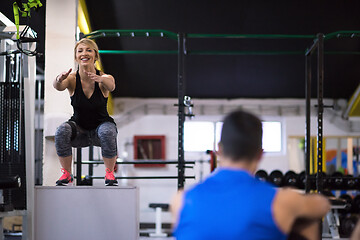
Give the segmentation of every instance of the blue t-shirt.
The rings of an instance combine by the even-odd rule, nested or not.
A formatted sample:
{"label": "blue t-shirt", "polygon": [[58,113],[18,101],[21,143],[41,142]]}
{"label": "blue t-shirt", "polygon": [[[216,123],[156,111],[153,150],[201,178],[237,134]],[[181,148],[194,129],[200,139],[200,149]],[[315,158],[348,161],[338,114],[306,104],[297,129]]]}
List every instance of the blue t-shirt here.
{"label": "blue t-shirt", "polygon": [[183,202],[183,207],[180,213],[179,221],[174,233],[178,240],[234,240],[243,239],[280,240],[288,238],[278,227],[274,221],[272,211],[272,203],[276,193],[274,187],[269,184],[260,181],[251,176],[248,172],[242,170],[226,169],[223,168],[216,171],[202,183],[185,192]]}

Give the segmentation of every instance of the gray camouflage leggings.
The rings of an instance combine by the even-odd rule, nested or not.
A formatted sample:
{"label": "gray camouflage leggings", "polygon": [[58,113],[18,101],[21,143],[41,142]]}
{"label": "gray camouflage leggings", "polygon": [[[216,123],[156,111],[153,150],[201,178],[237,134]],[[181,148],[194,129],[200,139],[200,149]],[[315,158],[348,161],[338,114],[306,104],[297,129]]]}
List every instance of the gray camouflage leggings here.
{"label": "gray camouflage leggings", "polygon": [[92,130],[86,130],[82,129],[74,122],[73,122],[76,129],[76,135],[74,139],[71,139],[72,135],[72,129],[71,125],[67,121],[58,127],[55,134],[55,145],[58,157],[66,157],[72,155],[72,147],[80,147],[97,146],[101,147],[102,156],[106,158],[112,158],[117,156],[117,129],[115,124],[111,122],[105,122],[99,125],[96,129]]}

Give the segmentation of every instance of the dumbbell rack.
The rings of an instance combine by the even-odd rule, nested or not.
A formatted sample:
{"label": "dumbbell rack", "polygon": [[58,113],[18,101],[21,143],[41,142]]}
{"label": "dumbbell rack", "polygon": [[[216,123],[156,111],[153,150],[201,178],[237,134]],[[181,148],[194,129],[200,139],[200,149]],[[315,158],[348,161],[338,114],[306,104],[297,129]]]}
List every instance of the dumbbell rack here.
{"label": "dumbbell rack", "polygon": [[[306,81],[305,85],[306,105],[306,124],[305,147],[305,191],[308,193],[312,189],[322,193],[326,187],[331,190],[359,190],[360,186],[358,177],[341,176],[331,177],[325,176],[322,171],[323,167],[323,113],[325,107],[333,107],[331,106],[325,106],[323,103],[324,68],[324,40],[327,39],[345,37],[351,37],[358,36],[353,32],[345,32],[347,33],[330,34],[326,37],[323,33],[319,33],[310,48],[305,52],[305,75]],[[311,97],[311,81],[313,72],[311,68],[311,56],[317,51],[317,131],[317,173],[313,176],[310,175],[310,133]],[[331,233],[332,237],[337,238],[337,232],[332,229]],[[332,221],[330,216],[329,218],[329,223],[337,223]],[[340,226],[339,222],[338,226]]]}
{"label": "dumbbell rack", "polygon": [[[360,178],[347,175],[343,176],[340,172],[336,172],[332,175],[327,177],[325,173],[322,174],[323,195],[324,194],[329,197],[332,206],[330,211],[327,214],[323,222],[323,237],[337,238],[342,237],[349,237],[358,219],[358,213],[360,213],[360,194],[353,198],[349,195],[345,194],[341,195],[339,198],[335,198],[331,191],[334,190],[360,190]],[[294,171],[289,171],[285,174],[278,170],[274,170],[269,174],[263,170],[258,170],[254,176],[260,180],[266,181],[277,187],[291,187],[299,189],[305,189],[305,179],[306,175],[304,171],[297,175]],[[312,190],[316,190],[317,184],[316,186],[317,175],[310,175],[308,178],[308,187]]]}
{"label": "dumbbell rack", "polygon": [[[306,176],[305,171],[298,174],[292,171],[289,171],[285,174],[278,170],[274,170],[269,175],[265,170],[260,170],[256,172],[255,176],[259,179],[270,183],[277,187],[292,187],[300,189],[306,189]],[[337,172],[331,176],[327,176],[324,172],[321,178],[322,182],[323,192],[327,191],[336,190],[360,190],[360,177],[354,177],[350,175],[344,175],[344,177],[341,173]],[[317,190],[317,179],[318,179],[316,175],[311,175],[307,177],[308,188],[311,190]]]}
{"label": "dumbbell rack", "polygon": [[[321,33],[317,34],[312,45],[307,50],[305,54],[305,85],[306,107],[306,123],[305,146],[305,170],[306,174],[305,191],[308,192],[312,189],[322,193],[325,184],[329,181],[333,180],[326,178],[323,181],[323,171],[322,173],[323,165],[323,113],[325,108],[331,108],[334,106],[328,106],[324,105],[323,100],[324,74],[324,41],[335,38],[350,38],[359,37],[358,32],[356,31],[341,31],[325,35]],[[312,68],[312,55],[316,55],[317,71],[317,105],[315,106],[317,109],[317,172],[315,180],[316,184],[315,190],[312,185],[313,178],[310,174],[310,132],[311,102],[311,89],[313,73]]]}
{"label": "dumbbell rack", "polygon": [[324,34],[320,33],[317,36],[317,37],[310,48],[306,51],[305,56],[306,59],[305,64],[305,72],[306,80],[305,84],[306,106],[306,124],[305,147],[305,171],[306,175],[305,182],[305,191],[309,193],[310,189],[310,134],[311,98],[311,82],[312,76],[311,61],[311,57],[313,53],[317,50],[317,89],[318,90],[317,95],[318,104],[317,105],[317,131],[317,165],[316,186],[316,191],[323,191],[322,170],[322,161],[323,151],[322,147],[323,143],[323,113],[324,109],[323,98],[323,88],[324,66]]}
{"label": "dumbbell rack", "polygon": [[[350,176],[339,176],[333,177],[325,176],[322,170],[323,168],[323,116],[324,108],[333,106],[325,106],[323,103],[324,68],[324,40],[335,38],[349,38],[358,37],[357,33],[349,31],[344,32],[339,32],[326,35],[319,33],[310,48],[305,52],[305,75],[306,115],[305,155],[305,190],[307,193],[313,190],[323,193],[324,189],[333,190],[360,190],[359,178]],[[313,73],[311,66],[311,57],[316,52],[317,54],[317,132],[317,171],[315,175],[310,175],[310,139],[311,93],[311,81]],[[337,231],[340,226],[340,222],[334,221],[334,216],[337,216],[337,210],[331,210],[326,218],[329,224],[330,231],[333,238],[339,238],[339,235]]]}
{"label": "dumbbell rack", "polygon": [[[322,176],[320,179],[321,183],[320,184],[322,189],[321,193],[322,192],[326,190],[360,190],[360,177],[356,177],[348,176],[345,175],[340,177]],[[316,176],[310,175],[312,176],[308,176],[308,185],[309,183],[308,189],[315,190],[320,190],[318,189],[319,183],[319,178]]]}

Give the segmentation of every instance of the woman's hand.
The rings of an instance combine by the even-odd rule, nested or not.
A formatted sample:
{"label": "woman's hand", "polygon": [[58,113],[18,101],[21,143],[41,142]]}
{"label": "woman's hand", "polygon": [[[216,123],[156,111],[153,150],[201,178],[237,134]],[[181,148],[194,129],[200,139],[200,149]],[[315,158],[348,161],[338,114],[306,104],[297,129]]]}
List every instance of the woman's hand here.
{"label": "woman's hand", "polygon": [[68,77],[72,70],[72,68],[70,68],[69,71],[65,72],[63,72],[56,77],[56,82],[60,83],[66,79]]}
{"label": "woman's hand", "polygon": [[90,72],[84,71],[87,76],[88,76],[90,80],[100,83],[101,83],[101,87],[107,91],[112,92],[115,88],[115,80],[112,76],[108,74],[98,75],[94,73]]}
{"label": "woman's hand", "polygon": [[101,76],[91,72],[84,71],[89,78],[93,81],[100,83],[102,83],[102,79]]}
{"label": "woman's hand", "polygon": [[102,79],[100,75],[95,74],[91,72],[84,71],[91,80],[99,83],[102,83]]}
{"label": "woman's hand", "polygon": [[62,91],[68,88],[69,86],[69,80],[67,80],[72,70],[72,68],[70,68],[67,72],[63,72],[57,76],[53,82],[53,87],[59,91]]}

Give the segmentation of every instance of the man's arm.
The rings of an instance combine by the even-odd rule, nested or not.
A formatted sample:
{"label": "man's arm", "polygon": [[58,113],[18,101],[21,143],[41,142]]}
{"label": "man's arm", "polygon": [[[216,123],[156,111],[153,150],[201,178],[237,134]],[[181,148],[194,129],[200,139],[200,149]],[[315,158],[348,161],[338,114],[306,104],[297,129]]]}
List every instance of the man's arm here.
{"label": "man's arm", "polygon": [[319,233],[317,230],[317,226],[319,226],[320,221],[326,214],[330,209],[330,203],[327,198],[319,194],[311,194],[307,195],[301,194],[291,189],[280,189],[277,193],[273,203],[273,212],[275,221],[278,225],[281,230],[285,233],[295,232],[309,239],[318,239]]}
{"label": "man's arm", "polygon": [[358,221],[355,228],[352,233],[350,239],[351,240],[356,240],[360,239],[360,220],[358,220]]}
{"label": "man's arm", "polygon": [[330,202],[325,196],[318,194],[311,194],[305,195],[297,193],[299,195],[295,197],[294,196],[295,201],[293,205],[292,203],[293,210],[297,216],[298,217],[317,219],[320,219],[325,216],[328,211],[329,211],[331,206]]}
{"label": "man's arm", "polygon": [[309,240],[318,240],[320,236],[320,224],[321,220],[319,219],[315,219],[299,218],[297,219],[296,219],[291,229],[290,233],[288,237],[288,240],[302,240],[300,239]]}
{"label": "man's arm", "polygon": [[185,191],[181,190],[177,192],[172,199],[170,206],[170,208],[172,215],[172,221],[174,229],[177,226],[181,209],[182,209],[183,204],[183,200],[184,192]]}

